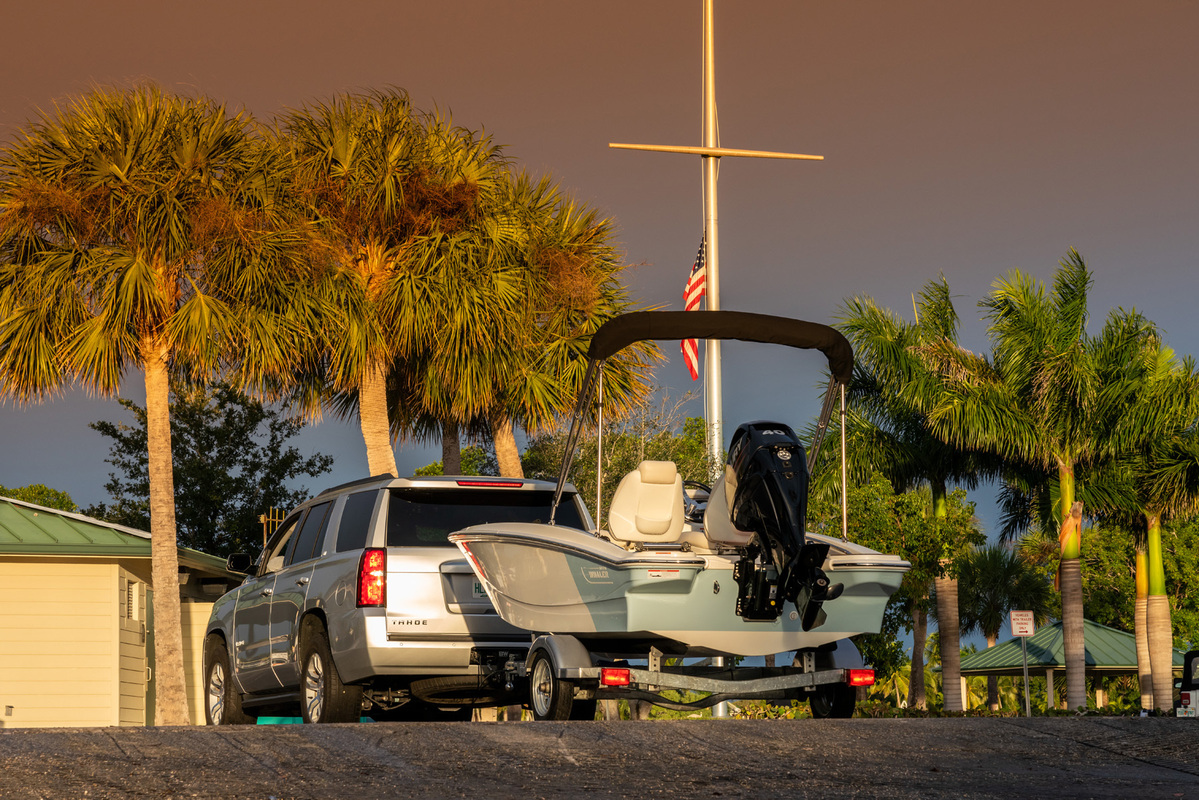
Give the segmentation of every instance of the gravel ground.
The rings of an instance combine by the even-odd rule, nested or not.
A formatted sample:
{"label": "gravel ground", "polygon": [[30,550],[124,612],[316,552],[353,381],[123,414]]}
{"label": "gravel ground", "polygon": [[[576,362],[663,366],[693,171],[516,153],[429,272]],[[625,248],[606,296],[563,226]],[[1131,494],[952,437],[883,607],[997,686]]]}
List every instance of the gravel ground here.
{"label": "gravel ground", "polygon": [[1199,798],[1199,722],[1187,718],[1079,718],[1003,719],[990,718],[531,723],[387,723],[350,725],[201,728],[0,729],[0,797],[9,800],[53,798],[350,798],[466,797],[476,800],[555,797],[887,798],[932,797],[1003,798],[1043,796],[1113,798]]}

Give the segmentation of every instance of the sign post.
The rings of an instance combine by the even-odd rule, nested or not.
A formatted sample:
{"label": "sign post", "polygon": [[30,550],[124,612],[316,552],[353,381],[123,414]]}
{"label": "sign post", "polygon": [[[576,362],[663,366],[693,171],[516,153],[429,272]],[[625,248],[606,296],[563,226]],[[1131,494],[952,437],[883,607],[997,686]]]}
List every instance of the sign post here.
{"label": "sign post", "polygon": [[1014,610],[1010,612],[1012,635],[1021,638],[1022,647],[1024,682],[1024,696],[1026,717],[1031,717],[1029,679],[1027,651],[1027,639],[1035,633],[1034,615],[1032,611]]}

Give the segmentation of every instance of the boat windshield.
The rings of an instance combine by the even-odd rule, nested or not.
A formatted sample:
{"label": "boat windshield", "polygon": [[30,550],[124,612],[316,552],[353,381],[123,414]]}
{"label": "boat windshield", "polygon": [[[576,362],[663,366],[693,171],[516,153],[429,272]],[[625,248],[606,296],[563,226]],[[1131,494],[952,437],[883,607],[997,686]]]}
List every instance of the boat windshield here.
{"label": "boat windshield", "polygon": [[[480,489],[464,488],[444,489],[399,488],[391,490],[388,516],[387,547],[454,547],[447,538],[449,534],[474,525],[489,523],[548,523],[555,492],[551,490],[537,491],[502,489]],[[568,493],[558,509],[558,524],[582,529],[586,528],[574,495]]]}

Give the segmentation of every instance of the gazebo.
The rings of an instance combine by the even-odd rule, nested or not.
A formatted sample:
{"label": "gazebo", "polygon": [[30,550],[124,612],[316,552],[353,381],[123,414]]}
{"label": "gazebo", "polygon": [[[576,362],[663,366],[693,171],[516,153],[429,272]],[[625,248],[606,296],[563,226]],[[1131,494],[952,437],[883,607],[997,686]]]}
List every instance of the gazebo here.
{"label": "gazebo", "polygon": [[[1084,630],[1086,674],[1092,677],[1105,677],[1123,675],[1138,675],[1135,635],[1088,620],[1084,620]],[[1047,683],[1047,705],[1052,708],[1055,704],[1053,680],[1055,672],[1065,670],[1064,641],[1061,622],[1042,626],[1027,642],[1029,674],[1045,675]],[[994,646],[963,657],[961,661],[961,675],[965,677],[986,676],[1023,676],[1022,646],[1017,637]],[[1101,706],[1107,703],[1106,692],[1096,683],[1096,705]],[[1175,648],[1173,652],[1174,669],[1182,670],[1183,653]]]}

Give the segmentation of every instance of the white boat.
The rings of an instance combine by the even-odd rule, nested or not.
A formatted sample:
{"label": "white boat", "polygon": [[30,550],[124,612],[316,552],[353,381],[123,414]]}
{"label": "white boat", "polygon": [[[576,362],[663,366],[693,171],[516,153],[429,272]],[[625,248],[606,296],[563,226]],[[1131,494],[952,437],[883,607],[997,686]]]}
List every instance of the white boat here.
{"label": "white boat", "polygon": [[482,524],[454,533],[449,537],[464,553],[500,616],[508,623],[534,632],[575,636],[590,651],[625,654],[656,650],[669,655],[761,655],[818,648],[860,633],[879,632],[886,603],[911,565],[902,559],[855,544],[840,538],[805,532],[808,477],[837,397],[844,415],[844,388],[852,371],[852,350],[843,335],[828,326],[766,315],[722,311],[638,312],[613,319],[595,333],[589,351],[590,363],[567,442],[567,453],[556,490],[555,508],[564,492],[571,456],[604,359],[633,342],[650,339],[716,338],[775,343],[824,351],[832,374],[815,437],[807,454],[789,425],[773,422],[750,422],[739,427],[732,438],[728,467],[710,490],[703,514],[686,518],[683,483],[673,463],[646,461],[620,481],[605,530],[585,530],[555,523]]}

